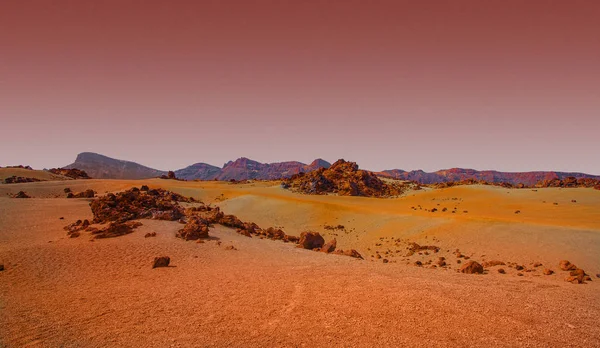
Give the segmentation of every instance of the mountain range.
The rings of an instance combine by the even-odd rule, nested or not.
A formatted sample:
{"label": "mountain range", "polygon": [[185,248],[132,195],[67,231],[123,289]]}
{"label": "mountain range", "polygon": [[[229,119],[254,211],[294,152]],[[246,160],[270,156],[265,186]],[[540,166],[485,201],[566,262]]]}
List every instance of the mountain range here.
{"label": "mountain range", "polygon": [[[243,157],[233,161],[228,161],[222,168],[204,163],[197,163],[181,169],[173,171],[177,178],[188,180],[222,180],[273,179],[286,178],[301,172],[308,172],[322,167],[328,168],[331,164],[321,159],[317,159],[308,165],[303,163],[294,161],[273,163],[262,163]],[[147,167],[133,162],[115,159],[99,154],[88,152],[78,154],[75,162],[65,167],[69,169],[75,168],[83,170],[88,173],[91,177],[101,179],[143,179],[156,177],[167,174],[167,172]]]}
{"label": "mountain range", "polygon": [[[197,163],[181,169],[174,171],[177,178],[188,180],[220,180],[273,179],[288,178],[295,174],[312,171],[321,168],[330,168],[330,163],[319,158],[308,164],[295,161],[271,163],[262,163],[243,157],[236,160],[225,163],[222,168],[204,163]],[[469,180],[486,181],[491,183],[506,182],[514,185],[523,184],[530,187],[543,180],[562,179],[567,177],[600,179],[600,176],[579,173],[548,171],[520,172],[480,171],[471,169],[453,168],[429,173],[421,170],[407,171],[399,169],[386,170],[374,173],[379,176],[389,178],[414,181],[424,184]],[[115,159],[99,154],[88,152],[78,154],[75,162],[65,167],[81,169],[88,173],[92,178],[107,179],[142,179],[156,177],[167,174],[167,172],[147,167],[133,162]]]}

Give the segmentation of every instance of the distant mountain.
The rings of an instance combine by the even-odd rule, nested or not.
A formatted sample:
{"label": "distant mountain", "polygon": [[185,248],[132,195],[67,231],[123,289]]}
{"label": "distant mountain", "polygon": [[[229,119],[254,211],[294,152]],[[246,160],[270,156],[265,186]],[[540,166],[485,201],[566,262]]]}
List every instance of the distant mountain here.
{"label": "distant mountain", "polygon": [[273,179],[286,178],[298,173],[311,171],[322,167],[327,168],[331,165],[322,159],[318,159],[314,161],[309,165],[294,161],[273,163],[262,163],[242,157],[234,161],[230,161],[224,165],[218,178],[220,180],[227,180],[264,179],[269,180]]}
{"label": "distant mountain", "polygon": [[589,175],[582,173],[559,172],[549,171],[523,172],[503,172],[487,170],[485,171],[479,171],[471,169],[452,168],[429,173],[420,170],[412,171],[406,171],[398,169],[389,170],[385,170],[376,174],[383,177],[388,177],[398,179],[415,181],[424,184],[428,184],[467,180],[471,179],[479,181],[481,180],[492,183],[506,182],[514,185],[523,184],[527,186],[532,186],[540,181],[558,179],[562,180],[568,177],[583,178],[600,179],[600,176]]}
{"label": "distant mountain", "polygon": [[[175,174],[177,178],[188,180],[223,180],[272,179],[287,178],[298,173],[311,171],[322,167],[327,168],[331,165],[322,159],[317,159],[308,165],[298,162],[262,163],[241,157],[235,161],[229,161],[221,168],[204,163],[197,163],[182,169],[176,170]],[[88,173],[91,177],[101,179],[141,179],[157,177],[167,173],[132,162],[115,159],[95,153],[86,152],[78,155],[75,162],[63,168],[75,168],[83,170]]]}
{"label": "distant mountain", "polygon": [[181,179],[190,180],[198,179],[201,180],[213,180],[217,178],[221,173],[221,168],[204,163],[197,163],[182,169],[176,170],[175,173],[176,177]]}
{"label": "distant mountain", "polygon": [[64,167],[70,169],[76,168],[85,171],[90,177],[98,179],[142,179],[155,177],[166,174],[166,172],[147,167],[133,162],[115,159],[99,154],[89,152],[85,152],[78,155],[74,163]]}

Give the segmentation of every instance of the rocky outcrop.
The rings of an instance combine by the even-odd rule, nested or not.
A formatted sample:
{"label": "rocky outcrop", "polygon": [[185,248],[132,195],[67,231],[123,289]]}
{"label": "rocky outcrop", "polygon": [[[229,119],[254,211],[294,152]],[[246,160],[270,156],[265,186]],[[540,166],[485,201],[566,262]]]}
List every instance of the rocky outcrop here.
{"label": "rocky outcrop", "polygon": [[194,202],[194,198],[188,198],[172,192],[161,189],[154,189],[147,191],[141,191],[137,187],[129,190],[115,194],[110,193],[91,202],[90,205],[94,218],[94,223],[117,222],[123,222],[136,219],[152,219],[169,220],[173,221],[178,220],[184,216],[184,210],[177,202]]}
{"label": "rocky outcrop", "polygon": [[84,171],[76,168],[54,168],[47,170],[51,173],[68,177],[74,179],[91,179],[88,174]]}
{"label": "rocky outcrop", "polygon": [[300,173],[283,182],[283,187],[298,192],[308,194],[329,194],[334,193],[339,195],[348,196],[386,197],[399,195],[407,188],[399,184],[389,184],[384,182],[373,173],[365,170],[359,170],[357,164],[340,159],[333,164],[330,168],[323,168],[307,173]]}
{"label": "rocky outcrop", "polygon": [[34,182],[38,182],[42,181],[42,180],[35,178],[26,177],[16,176],[12,176],[4,179],[4,183],[7,184],[25,183]]}

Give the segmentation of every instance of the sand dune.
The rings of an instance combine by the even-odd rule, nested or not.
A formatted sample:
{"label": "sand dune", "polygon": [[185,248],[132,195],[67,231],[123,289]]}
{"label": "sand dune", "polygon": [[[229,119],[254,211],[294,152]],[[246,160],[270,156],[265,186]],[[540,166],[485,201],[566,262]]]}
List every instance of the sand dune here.
{"label": "sand dune", "polygon": [[[299,195],[282,189],[276,182],[233,184],[218,182],[187,182],[153,179],[136,181],[114,180],[61,181],[0,185],[0,261],[7,269],[0,273],[0,345],[85,346],[375,346],[570,346],[585,347],[600,346],[600,329],[596,323],[600,314],[600,278],[579,286],[563,281],[567,273],[558,270],[558,261],[566,258],[591,274],[600,273],[600,191],[589,189],[507,189],[483,186],[462,186],[439,190],[414,191],[395,199]],[[62,227],[74,220],[92,217],[87,199],[65,199],[65,186],[77,192],[92,188],[100,194],[117,191],[144,184],[190,195],[261,226],[279,226],[291,235],[312,229],[338,241],[338,248],[356,248],[366,260],[302,250],[281,242],[244,237],[220,225],[210,231],[213,239],[204,243],[186,242],[174,237],[181,223],[142,219],[143,226],[130,235],[92,242],[86,237],[68,239]],[[476,261],[499,260],[524,265],[530,272],[520,272],[505,265],[506,274],[499,274],[493,266],[483,275],[459,274],[455,248]],[[440,246],[439,253],[405,256],[407,242]],[[447,258],[450,268],[434,269],[413,266],[413,262],[437,259],[440,255]],[[172,268],[150,269],[152,258],[162,255],[171,256]],[[21,190],[27,192],[33,199],[6,198]],[[325,225],[344,225],[344,230],[326,230]],[[540,270],[547,267],[557,272],[547,277]],[[157,232],[155,238],[143,238],[146,232]],[[226,250],[230,244],[238,250]],[[531,266],[538,261],[543,267]]]}

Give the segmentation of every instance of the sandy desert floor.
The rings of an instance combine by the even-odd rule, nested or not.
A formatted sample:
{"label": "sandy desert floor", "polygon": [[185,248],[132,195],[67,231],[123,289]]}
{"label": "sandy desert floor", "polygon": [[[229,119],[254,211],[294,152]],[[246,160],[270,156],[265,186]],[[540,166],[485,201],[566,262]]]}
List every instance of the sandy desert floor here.
{"label": "sandy desert floor", "polygon": [[[413,191],[403,197],[391,199],[302,195],[285,191],[275,182],[236,184],[217,182],[185,182],[155,179],[135,181],[105,180],[72,180],[0,185],[0,262],[6,267],[0,274],[0,346],[157,346],[352,346],[495,347],[600,347],[600,249],[600,191],[591,189],[509,189],[485,186],[462,186],[445,189]],[[92,218],[88,199],[65,199],[65,186],[76,192],[91,188],[101,194],[143,185],[168,189],[220,207],[223,211],[264,227],[276,226],[295,236],[308,229],[320,232],[328,240],[335,237],[339,249],[357,248],[365,260],[298,249],[291,244],[242,236],[220,225],[211,230],[211,239],[204,243],[186,242],[173,236],[181,226],[178,222],[147,220],[134,233],[116,238],[92,241],[86,236],[70,239],[62,227],[78,219]],[[524,265],[523,272],[509,266],[489,267],[484,275],[459,274],[455,250],[479,262],[498,260]],[[563,281],[569,273],[560,270],[557,263],[565,258],[592,275],[593,281],[578,285]],[[440,253],[406,255],[407,242],[440,246]],[[435,260],[445,256],[451,267],[434,269],[413,266],[415,261]],[[151,269],[151,260],[160,255],[171,256],[171,267]],[[33,199],[8,198],[20,190],[27,192]],[[145,232],[157,232],[156,238],[144,238]],[[328,230],[326,226],[344,225],[344,229]],[[547,267],[556,273],[548,276],[541,273]],[[502,267],[506,274],[496,272]]]}

